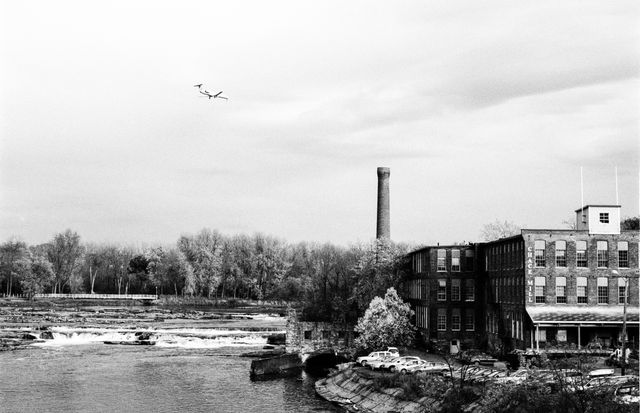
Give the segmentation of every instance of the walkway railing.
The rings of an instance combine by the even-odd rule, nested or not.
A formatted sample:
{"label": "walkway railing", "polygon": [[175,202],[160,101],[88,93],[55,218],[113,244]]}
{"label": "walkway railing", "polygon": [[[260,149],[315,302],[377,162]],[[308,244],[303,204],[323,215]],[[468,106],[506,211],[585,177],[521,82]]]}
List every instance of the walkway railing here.
{"label": "walkway railing", "polygon": [[132,300],[157,300],[158,296],[154,294],[73,294],[51,293],[49,294],[35,294],[33,298],[56,298],[79,299],[109,299]]}

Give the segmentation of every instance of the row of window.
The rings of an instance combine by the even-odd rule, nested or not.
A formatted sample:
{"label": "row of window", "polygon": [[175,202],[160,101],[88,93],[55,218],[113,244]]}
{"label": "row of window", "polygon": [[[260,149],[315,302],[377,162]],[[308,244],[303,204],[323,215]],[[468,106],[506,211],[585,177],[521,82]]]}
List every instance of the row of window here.
{"label": "row of window", "polygon": [[[597,253],[597,267],[606,269],[609,265],[609,246],[607,241],[596,241]],[[555,243],[555,267],[567,267],[567,242],[563,240],[557,240]],[[545,267],[547,263],[546,260],[546,242],[543,240],[536,240],[534,244],[535,262],[535,267]],[[618,268],[629,268],[629,246],[627,241],[617,241],[618,261]],[[587,257],[587,241],[576,241],[576,267],[586,268],[588,266]]]}
{"label": "row of window", "polygon": [[[460,309],[451,309],[450,329],[453,331],[461,331],[462,322],[464,322],[464,331],[475,331],[475,320],[473,310],[467,310],[464,314],[464,320],[462,319]],[[448,324],[447,309],[438,309],[437,318],[437,331],[447,331],[449,326]]]}
{"label": "row of window", "polygon": [[[419,273],[424,272],[428,272],[429,268],[429,250],[414,254],[412,258],[412,264],[414,272]],[[462,271],[461,264],[461,250],[457,249],[451,249],[450,272],[458,272]],[[447,264],[446,259],[447,253],[447,249],[437,249],[436,271],[441,272],[447,272]],[[474,251],[469,249],[464,250],[464,271],[474,271]]]}
{"label": "row of window", "polygon": [[[475,280],[471,279],[465,279],[464,298],[463,296],[464,301],[471,302],[475,300]],[[451,298],[450,296],[451,301],[460,301],[462,296],[461,293],[461,279],[451,279]],[[438,279],[437,297],[437,301],[447,301],[447,279]]]}
{"label": "row of window", "polygon": [[[488,312],[486,315],[485,324],[486,331],[489,333],[498,334],[501,323],[506,329],[510,329],[506,333],[510,335],[513,338],[523,340],[524,338],[524,323],[521,314],[514,312],[508,312],[504,318],[492,312]],[[509,319],[509,323],[505,322]]]}
{"label": "row of window", "polygon": [[[464,301],[471,302],[475,301],[475,280],[471,279],[464,280],[464,290],[462,287],[462,279],[450,279],[450,301]],[[428,298],[428,285],[431,280],[425,279],[414,279],[409,283],[408,297],[412,299],[421,299],[423,300]],[[447,290],[448,284],[447,279],[438,279],[437,282],[437,292],[436,290],[437,301],[447,301]]]}
{"label": "row of window", "polygon": [[[446,249],[437,249],[437,272],[447,272],[446,261]],[[451,249],[451,272],[460,272],[460,250],[456,249]],[[465,250],[466,266],[466,271],[473,271],[473,262],[474,254],[473,250]]]}
{"label": "row of window", "polygon": [[508,269],[523,268],[524,263],[523,254],[524,245],[522,241],[515,241],[510,243],[495,245],[487,248],[485,256],[485,269],[486,271],[498,269]]}
{"label": "row of window", "polygon": [[[597,277],[597,304],[609,304],[609,278],[605,277]],[[576,277],[576,289],[575,291],[578,304],[587,304],[588,300],[588,281],[587,277]],[[546,303],[546,277],[535,277],[535,303]],[[561,304],[567,303],[567,294],[566,277],[556,277],[556,303]],[[629,303],[629,297],[627,289],[627,285],[628,281],[624,278],[619,277],[618,280],[618,304]]]}

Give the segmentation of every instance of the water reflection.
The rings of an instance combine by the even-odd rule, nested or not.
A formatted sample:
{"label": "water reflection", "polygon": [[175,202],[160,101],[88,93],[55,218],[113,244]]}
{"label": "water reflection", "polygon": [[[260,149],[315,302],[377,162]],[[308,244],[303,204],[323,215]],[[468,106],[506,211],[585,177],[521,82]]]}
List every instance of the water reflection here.
{"label": "water reflection", "polygon": [[0,352],[0,410],[4,412],[25,412],[29,411],[52,412],[113,412],[118,411],[161,412],[270,412],[340,411],[316,396],[313,386],[314,378],[303,372],[292,378],[252,382],[249,378],[250,359],[238,357],[246,348],[224,348],[217,350],[194,350],[163,348],[142,348],[135,346],[110,346],[93,344],[58,348],[32,349],[21,351],[18,358],[16,352]]}

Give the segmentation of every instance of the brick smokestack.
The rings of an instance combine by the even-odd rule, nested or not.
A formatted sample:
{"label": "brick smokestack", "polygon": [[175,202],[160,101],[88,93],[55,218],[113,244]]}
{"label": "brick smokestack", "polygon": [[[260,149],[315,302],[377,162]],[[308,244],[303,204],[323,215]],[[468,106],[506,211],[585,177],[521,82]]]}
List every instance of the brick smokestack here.
{"label": "brick smokestack", "polygon": [[377,212],[377,219],[376,238],[379,239],[383,238],[390,239],[390,217],[389,194],[389,185],[390,169],[386,167],[377,167],[378,185]]}

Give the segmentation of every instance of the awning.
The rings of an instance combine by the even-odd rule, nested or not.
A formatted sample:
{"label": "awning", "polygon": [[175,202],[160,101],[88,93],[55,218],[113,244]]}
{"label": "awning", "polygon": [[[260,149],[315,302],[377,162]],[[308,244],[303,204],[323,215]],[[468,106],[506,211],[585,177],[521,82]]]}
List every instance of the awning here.
{"label": "awning", "polygon": [[[618,324],[622,324],[623,320],[623,306],[577,306],[555,305],[544,305],[540,306],[528,306],[526,309],[534,324]],[[637,325],[640,320],[640,312],[638,307],[627,306],[627,323]]]}

